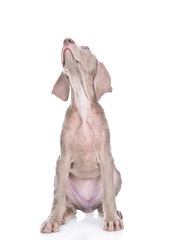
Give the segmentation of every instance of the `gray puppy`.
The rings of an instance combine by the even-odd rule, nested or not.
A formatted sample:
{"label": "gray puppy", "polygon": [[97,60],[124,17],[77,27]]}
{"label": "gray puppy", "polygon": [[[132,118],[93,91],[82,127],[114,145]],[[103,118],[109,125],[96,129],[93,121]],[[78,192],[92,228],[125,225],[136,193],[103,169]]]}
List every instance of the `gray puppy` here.
{"label": "gray puppy", "polygon": [[85,46],[78,46],[72,39],[68,38],[64,40],[62,52],[62,62],[65,72],[62,72],[54,86],[52,93],[64,101],[68,99],[70,87],[71,87],[71,104],[67,110],[61,133],[61,154],[57,161],[55,181],[54,198],[51,213],[47,220],[41,225],[41,232],[46,233],[57,232],[60,226],[76,215],[76,209],[82,210],[83,212],[88,213],[98,209],[99,214],[103,215],[103,230],[108,231],[119,230],[123,228],[122,215],[116,208],[115,198],[121,187],[121,180],[120,173],[115,167],[110,147],[110,134],[107,121],[103,110],[98,102],[103,94],[112,90],[110,76],[103,63],[99,62],[91,52],[89,48]]}

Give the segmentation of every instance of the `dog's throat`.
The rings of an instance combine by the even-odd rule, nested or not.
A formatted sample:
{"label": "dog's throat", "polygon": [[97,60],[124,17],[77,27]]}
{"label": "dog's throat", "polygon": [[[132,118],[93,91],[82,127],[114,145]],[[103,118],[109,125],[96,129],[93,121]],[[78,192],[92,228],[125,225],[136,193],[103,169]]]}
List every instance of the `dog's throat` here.
{"label": "dog's throat", "polygon": [[83,122],[85,122],[87,120],[89,112],[90,112],[91,106],[91,101],[89,97],[90,96],[87,96],[83,88],[79,88],[79,91],[78,88],[75,92],[72,88],[72,103],[75,108],[76,108],[79,115]]}
{"label": "dog's throat", "polygon": [[79,115],[83,123],[84,122],[86,121],[91,110],[91,106],[93,102],[94,98],[94,97],[91,91],[88,90],[87,82],[90,82],[91,79],[83,79],[82,76],[81,72],[77,72],[77,76],[75,76],[72,78],[71,79],[71,86],[72,92],[71,90],[72,98],[72,105],[76,108]]}
{"label": "dog's throat", "polygon": [[87,120],[88,115],[90,108],[90,103],[86,97],[87,96],[82,96],[77,98],[77,103],[76,103],[78,111],[79,114],[82,120],[85,121]]}

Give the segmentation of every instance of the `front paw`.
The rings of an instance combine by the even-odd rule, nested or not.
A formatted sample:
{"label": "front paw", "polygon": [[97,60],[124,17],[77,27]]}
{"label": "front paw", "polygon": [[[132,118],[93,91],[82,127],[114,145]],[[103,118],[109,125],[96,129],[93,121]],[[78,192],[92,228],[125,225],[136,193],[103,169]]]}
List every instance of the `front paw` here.
{"label": "front paw", "polygon": [[57,217],[54,217],[50,216],[46,221],[42,223],[40,231],[41,233],[45,233],[58,232],[59,228],[61,224],[61,219]]}
{"label": "front paw", "polygon": [[106,231],[116,231],[120,230],[124,228],[123,222],[118,215],[114,215],[116,216],[109,217],[105,217],[103,220],[103,230]]}

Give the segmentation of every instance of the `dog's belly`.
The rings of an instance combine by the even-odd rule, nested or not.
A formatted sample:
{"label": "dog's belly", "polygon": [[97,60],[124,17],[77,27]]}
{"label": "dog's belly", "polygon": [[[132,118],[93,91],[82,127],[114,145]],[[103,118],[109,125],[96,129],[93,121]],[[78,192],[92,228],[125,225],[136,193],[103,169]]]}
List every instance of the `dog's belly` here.
{"label": "dog's belly", "polygon": [[102,190],[103,192],[101,176],[95,177],[97,178],[82,179],[77,177],[70,173],[70,175],[66,185],[66,195],[71,203],[76,206],[76,208],[81,210],[87,213],[94,211],[101,203],[102,199]]}
{"label": "dog's belly", "polygon": [[[76,176],[70,173],[68,180],[66,184],[66,195],[71,203],[78,209],[82,210],[84,212],[88,213],[93,211],[99,207],[102,202],[103,188],[102,180],[100,175],[94,178],[83,179]],[[119,171],[115,168],[114,169],[114,177],[113,177],[115,189],[116,189],[116,195],[119,191],[121,186],[121,179]]]}

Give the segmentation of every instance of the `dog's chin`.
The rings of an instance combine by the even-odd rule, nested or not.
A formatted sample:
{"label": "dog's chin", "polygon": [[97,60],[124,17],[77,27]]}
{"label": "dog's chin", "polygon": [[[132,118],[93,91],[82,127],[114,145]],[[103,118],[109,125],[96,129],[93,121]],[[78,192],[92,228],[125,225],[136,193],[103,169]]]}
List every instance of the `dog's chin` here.
{"label": "dog's chin", "polygon": [[68,47],[66,50],[65,48],[64,55],[66,57],[67,57],[71,55],[73,55],[70,49]]}
{"label": "dog's chin", "polygon": [[63,65],[65,69],[69,69],[74,68],[77,66],[77,61],[74,57],[70,49],[66,49],[64,52],[63,59]]}

